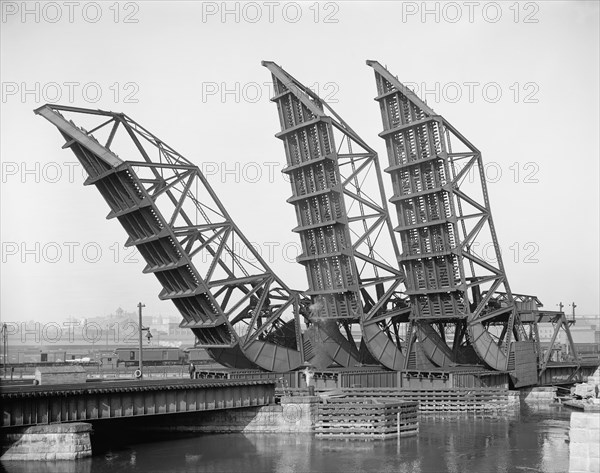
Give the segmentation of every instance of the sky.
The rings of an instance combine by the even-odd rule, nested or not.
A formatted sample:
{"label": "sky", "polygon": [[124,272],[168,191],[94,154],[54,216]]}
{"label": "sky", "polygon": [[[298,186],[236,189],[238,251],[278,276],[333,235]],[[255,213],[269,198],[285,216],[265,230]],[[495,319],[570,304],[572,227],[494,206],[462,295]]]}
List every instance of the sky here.
{"label": "sky", "polygon": [[[55,128],[32,111],[47,102],[125,112],[201,168],[235,221],[289,287],[306,289],[304,269],[294,261],[299,251],[293,207],[285,201],[292,193],[281,171],[285,162],[284,146],[274,136],[279,130],[276,104],[271,103],[270,75],[260,60],[272,60],[323,97],[378,153],[384,168],[388,161],[383,140],[377,136],[382,129],[373,73],[364,60],[377,59],[422,97],[482,151],[494,220],[512,292],[537,295],[549,311],[576,302],[578,314],[599,314],[599,2],[227,2],[3,2],[0,38],[1,65],[0,158],[1,319],[51,321],[107,315],[120,306],[130,312],[142,300],[147,315],[172,315],[178,313],[169,301],[159,301],[160,284],[154,277],[140,273],[145,265],[138,253],[123,247],[127,235],[117,222],[105,220],[109,209],[94,187],[83,187],[83,171]],[[392,195],[389,176],[383,175],[388,197]]]}

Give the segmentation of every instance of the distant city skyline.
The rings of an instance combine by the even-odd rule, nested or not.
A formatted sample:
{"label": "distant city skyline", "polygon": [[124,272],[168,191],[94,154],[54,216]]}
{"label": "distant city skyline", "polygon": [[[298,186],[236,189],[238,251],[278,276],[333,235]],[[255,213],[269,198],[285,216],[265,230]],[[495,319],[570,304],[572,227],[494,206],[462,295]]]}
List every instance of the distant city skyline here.
{"label": "distant city skyline", "polygon": [[[71,320],[96,319],[113,317],[117,317],[116,308],[114,312],[105,314],[75,315],[65,315],[53,320],[47,318],[17,317],[9,317],[4,314],[0,319],[0,323],[7,322],[38,322],[42,323],[57,322],[67,322]],[[144,309],[143,317],[160,318],[158,317],[166,318],[174,322],[179,322],[183,319],[174,307],[172,313],[157,312],[153,313],[149,313]],[[575,319],[582,318],[596,318],[600,320],[600,313],[584,313],[579,311],[579,307],[580,306],[576,305]],[[130,310],[123,309],[125,315],[133,316],[137,321],[137,309],[135,306]],[[563,311],[567,316],[571,316],[572,312],[571,307],[565,304]],[[559,310],[558,303],[555,307],[544,306],[543,310],[555,311]]]}

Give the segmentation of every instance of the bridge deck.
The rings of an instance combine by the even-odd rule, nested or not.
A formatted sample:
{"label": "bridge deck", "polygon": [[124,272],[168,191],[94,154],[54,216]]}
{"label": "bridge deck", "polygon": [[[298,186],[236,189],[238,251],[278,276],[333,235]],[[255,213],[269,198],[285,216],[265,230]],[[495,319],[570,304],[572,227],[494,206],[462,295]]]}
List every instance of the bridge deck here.
{"label": "bridge deck", "polygon": [[2,418],[0,422],[0,428],[49,424],[55,423],[109,419],[248,407],[268,405],[274,401],[275,385],[274,381],[264,380],[186,380],[128,381],[98,382],[75,384],[28,386],[0,386],[0,399],[2,406]]}

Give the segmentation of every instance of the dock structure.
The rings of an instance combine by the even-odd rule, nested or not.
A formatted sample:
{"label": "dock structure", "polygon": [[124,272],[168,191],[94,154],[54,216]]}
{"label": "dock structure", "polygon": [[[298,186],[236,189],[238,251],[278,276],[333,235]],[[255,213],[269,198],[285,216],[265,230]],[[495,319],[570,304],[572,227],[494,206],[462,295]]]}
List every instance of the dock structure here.
{"label": "dock structure", "polygon": [[382,402],[417,402],[419,413],[434,414],[472,413],[476,414],[495,413],[506,411],[511,407],[510,393],[507,389],[483,388],[426,389],[394,389],[378,388],[374,389],[362,388],[346,388],[343,393],[351,400],[359,399],[376,399]]}
{"label": "dock structure", "polygon": [[366,440],[385,439],[418,435],[418,403],[413,401],[387,401],[365,397],[363,398],[349,398],[333,399],[319,405],[317,421],[315,427],[315,434],[317,438],[334,439],[349,439]]}

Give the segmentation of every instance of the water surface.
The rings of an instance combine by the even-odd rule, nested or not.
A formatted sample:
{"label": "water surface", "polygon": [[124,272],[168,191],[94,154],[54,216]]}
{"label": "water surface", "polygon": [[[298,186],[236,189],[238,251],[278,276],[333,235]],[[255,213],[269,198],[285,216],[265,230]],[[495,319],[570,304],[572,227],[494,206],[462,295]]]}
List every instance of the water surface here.
{"label": "water surface", "polygon": [[292,473],[299,472],[325,472],[432,473],[539,472],[550,473],[567,471],[569,459],[568,447],[569,410],[548,409],[529,411],[510,418],[438,417],[421,418],[419,436],[385,441],[346,441],[320,440],[309,434],[246,434],[162,435],[158,438],[142,440],[135,435],[113,438],[91,458],[74,462],[3,462],[2,466],[10,473],[35,473],[39,471],[99,473],[134,472],[142,473],[153,472],[173,473],[212,472],[216,473],[233,472],[257,473],[262,472]]}

